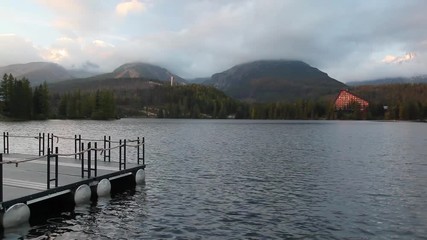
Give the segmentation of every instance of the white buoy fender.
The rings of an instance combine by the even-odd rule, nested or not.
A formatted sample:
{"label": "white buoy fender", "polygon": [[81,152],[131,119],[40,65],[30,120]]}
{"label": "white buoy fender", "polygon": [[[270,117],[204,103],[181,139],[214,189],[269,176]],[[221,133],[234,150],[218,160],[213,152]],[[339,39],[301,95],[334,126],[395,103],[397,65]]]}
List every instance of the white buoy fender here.
{"label": "white buoy fender", "polygon": [[103,179],[98,183],[97,188],[97,196],[100,197],[106,197],[110,196],[111,188],[111,184],[109,180],[107,179]]}
{"label": "white buoy fender", "polygon": [[85,184],[83,184],[76,189],[74,196],[74,200],[76,205],[84,204],[90,202],[91,194],[91,190],[89,186]]}
{"label": "white buoy fender", "polygon": [[30,216],[30,210],[28,206],[26,204],[22,203],[18,203],[7,209],[3,216],[3,227],[6,228],[16,227],[25,223],[28,223]]}
{"label": "white buoy fender", "polygon": [[145,183],[145,171],[144,169],[140,169],[136,172],[135,176],[135,180],[136,184],[140,185],[141,184]]}

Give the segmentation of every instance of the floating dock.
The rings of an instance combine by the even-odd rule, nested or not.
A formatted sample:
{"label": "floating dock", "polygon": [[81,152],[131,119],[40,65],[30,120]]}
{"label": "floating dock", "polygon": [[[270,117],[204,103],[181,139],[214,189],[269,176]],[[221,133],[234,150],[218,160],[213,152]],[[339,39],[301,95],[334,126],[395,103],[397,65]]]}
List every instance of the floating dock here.
{"label": "floating dock", "polygon": [[[106,136],[102,139],[82,139],[81,135],[76,135],[72,138],[60,137],[53,134],[47,134],[41,133],[37,136],[13,136],[6,132],[3,135],[3,154],[0,154],[0,212],[1,228],[9,228],[18,227],[23,224],[34,224],[56,213],[63,211],[72,211],[75,206],[90,203],[100,197],[109,197],[114,193],[123,191],[145,182],[145,138],[139,138],[131,140],[127,139],[112,142],[111,137]],[[13,153],[9,153],[9,138],[34,138],[38,140],[39,146],[38,155]],[[74,153],[61,153],[54,144],[60,140],[74,141]],[[111,151],[116,151],[117,161],[111,161]],[[98,148],[98,143],[103,146]]]}

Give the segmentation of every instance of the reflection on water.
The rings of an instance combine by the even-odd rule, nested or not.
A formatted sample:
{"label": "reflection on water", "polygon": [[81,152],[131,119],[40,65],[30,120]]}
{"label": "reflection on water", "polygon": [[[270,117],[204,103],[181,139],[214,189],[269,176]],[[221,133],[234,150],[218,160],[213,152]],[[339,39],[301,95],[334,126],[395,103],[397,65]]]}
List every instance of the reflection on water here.
{"label": "reflection on water", "polygon": [[30,224],[24,224],[22,225],[14,228],[4,229],[4,231],[3,235],[4,239],[18,239],[23,237],[21,236],[26,236],[29,232],[31,228]]}
{"label": "reflection on water", "polygon": [[[264,121],[123,119],[118,121],[57,121],[14,123],[1,123],[2,130],[18,134],[35,134],[49,131],[59,135],[101,137],[105,134],[120,138],[146,137],[147,165],[145,186],[137,186],[135,190],[116,195],[70,213],[65,213],[41,226],[32,226],[26,237],[56,237],[60,239],[156,239],[163,238],[202,239],[211,238],[268,239],[303,238],[334,239],[356,238],[377,239],[422,239],[427,233],[427,129],[425,124],[405,122]],[[32,152],[30,144],[18,143],[16,147]],[[67,142],[59,140],[60,148],[66,149]]]}

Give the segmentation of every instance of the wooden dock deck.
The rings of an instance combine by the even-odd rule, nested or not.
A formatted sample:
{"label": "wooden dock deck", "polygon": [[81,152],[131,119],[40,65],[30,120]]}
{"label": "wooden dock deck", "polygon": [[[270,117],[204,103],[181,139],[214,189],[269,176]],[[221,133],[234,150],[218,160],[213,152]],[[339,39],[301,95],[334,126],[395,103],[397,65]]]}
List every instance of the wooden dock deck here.
{"label": "wooden dock deck", "polygon": [[[103,137],[104,144],[107,148],[98,149],[92,142],[83,143],[82,138],[75,136],[76,152],[69,154],[59,154],[57,146],[53,152],[48,147],[47,154],[43,156],[45,140],[43,136],[43,143],[39,142],[39,155],[23,154],[16,153],[8,154],[9,144],[8,135],[4,134],[4,154],[0,154],[0,211],[2,227],[12,227],[39,217],[38,215],[48,213],[53,205],[60,208],[64,205],[78,205],[81,198],[96,199],[98,195],[111,194],[131,187],[145,181],[145,157],[144,138],[135,140],[129,144],[122,140],[115,142],[119,145],[111,147],[111,138]],[[8,214],[16,208],[18,212],[32,212],[28,216],[11,218]],[[118,161],[110,161],[111,150],[119,150]],[[129,156],[126,150],[131,147],[137,148],[136,156]],[[53,137],[49,137],[47,141],[49,147],[53,147]],[[98,152],[105,153],[102,158]],[[88,147],[84,151],[86,143]]]}
{"label": "wooden dock deck", "polygon": [[[3,167],[3,201],[5,202],[30,195],[30,193],[37,193],[48,190],[47,185],[47,161],[45,157],[37,160],[27,162],[16,165],[14,164],[5,164]],[[81,177],[81,164],[82,160],[66,157],[59,157],[58,162],[58,187],[59,187],[86,180],[87,177]],[[97,176],[109,175],[120,171],[119,168],[119,162],[106,162],[97,160]],[[12,154],[8,155],[3,155],[3,162],[12,161],[17,161],[25,159],[32,159],[37,158],[37,156],[25,154]],[[51,161],[51,177],[55,174],[54,168],[55,164],[54,161]],[[141,165],[131,163],[127,163],[127,168],[135,168]]]}

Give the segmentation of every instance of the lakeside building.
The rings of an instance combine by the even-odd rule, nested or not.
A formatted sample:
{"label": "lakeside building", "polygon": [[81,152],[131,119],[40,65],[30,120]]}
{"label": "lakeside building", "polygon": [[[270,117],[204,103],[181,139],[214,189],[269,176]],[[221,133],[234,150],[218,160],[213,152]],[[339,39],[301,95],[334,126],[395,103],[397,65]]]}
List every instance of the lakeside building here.
{"label": "lakeside building", "polygon": [[334,102],[335,110],[344,110],[344,111],[348,110],[352,110],[351,108],[355,103],[359,105],[360,107],[360,111],[362,111],[366,110],[369,106],[369,102],[351,93],[346,89],[340,91]]}

